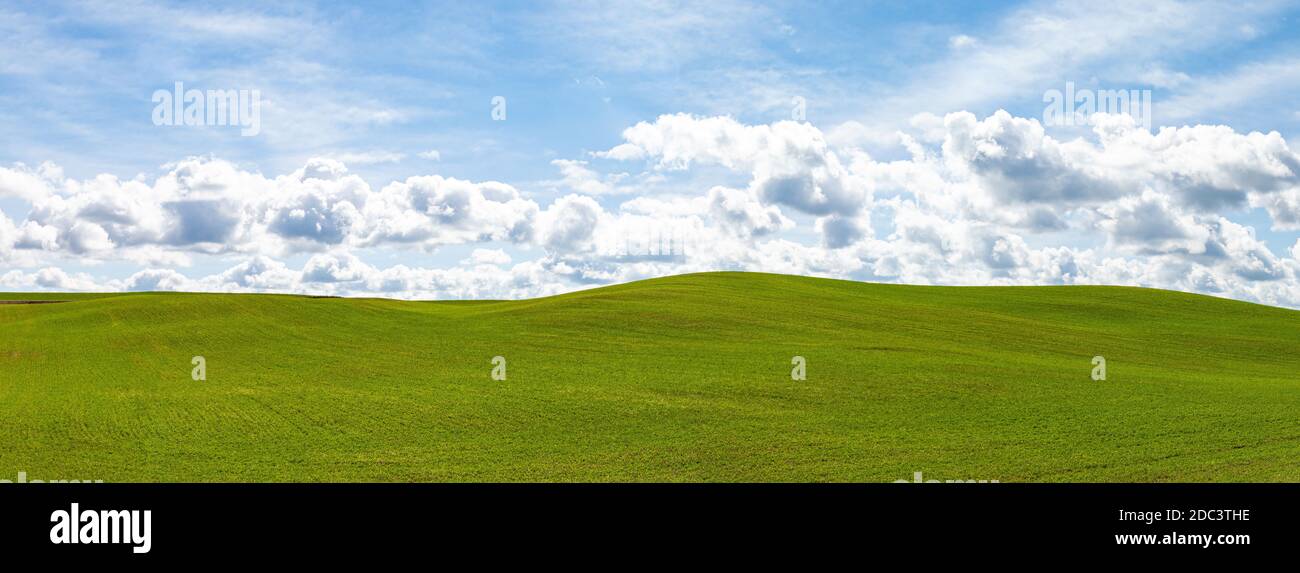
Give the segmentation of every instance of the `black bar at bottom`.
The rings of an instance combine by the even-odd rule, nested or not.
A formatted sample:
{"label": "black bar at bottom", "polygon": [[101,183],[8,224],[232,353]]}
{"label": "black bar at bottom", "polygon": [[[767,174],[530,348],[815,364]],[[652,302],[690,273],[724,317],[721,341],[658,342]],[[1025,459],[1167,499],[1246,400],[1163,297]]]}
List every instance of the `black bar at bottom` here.
{"label": "black bar at bottom", "polygon": [[[686,553],[748,561],[897,555],[925,561],[977,551],[983,557],[1029,553],[1190,560],[1292,554],[1298,538],[1296,523],[1300,484],[898,484],[764,485],[206,484],[0,484],[0,545],[8,557],[25,556],[55,561],[84,558],[130,562],[256,561],[271,555],[303,563],[353,556],[461,557],[491,561],[528,558],[559,562],[597,550],[635,556],[638,563],[657,560],[678,564]],[[135,553],[141,544],[52,542],[60,511],[71,513],[74,502],[81,519],[102,523],[105,511],[150,511],[148,553]],[[97,530],[83,538],[95,541]]]}

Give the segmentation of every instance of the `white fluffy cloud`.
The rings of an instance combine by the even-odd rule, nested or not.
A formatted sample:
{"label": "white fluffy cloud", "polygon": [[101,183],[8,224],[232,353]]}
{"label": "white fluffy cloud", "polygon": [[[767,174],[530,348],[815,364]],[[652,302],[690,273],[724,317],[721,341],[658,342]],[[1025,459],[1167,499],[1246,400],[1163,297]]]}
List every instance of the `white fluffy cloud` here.
{"label": "white fluffy cloud", "polygon": [[783,215],[779,207],[774,205],[764,205],[751,191],[715,186],[708,191],[708,199],[710,214],[719,226],[742,238],[759,237],[792,227],[794,223]]}
{"label": "white fluffy cloud", "polygon": [[[1000,112],[983,118],[962,112],[918,117],[911,131],[895,135],[907,158],[881,162],[850,145],[836,145],[809,123],[743,124],[731,118],[667,115],[629,127],[620,144],[582,160],[555,160],[564,180],[539,183],[543,190],[567,192],[545,205],[510,184],[420,175],[374,188],[336,159],[314,159],[291,173],[270,178],[217,159],[193,158],[176,162],[153,182],[103,175],[83,181],[67,178],[55,165],[0,167],[0,195],[31,206],[24,219],[0,213],[0,260],[24,269],[0,275],[3,288],[66,290],[193,290],[362,294],[423,298],[535,296],[601,284],[689,271],[743,269],[927,284],[1126,284],[1178,289],[1300,307],[1300,242],[1278,255],[1239,216],[1254,207],[1270,214],[1272,231],[1300,228],[1300,158],[1278,133],[1238,133],[1228,127],[1199,125],[1148,131],[1124,116],[1097,116],[1090,137],[1058,141],[1036,121]],[[134,262],[143,268],[124,278],[94,278],[36,262],[51,257],[92,267],[104,259]],[[403,250],[435,255],[460,244],[466,253],[428,267],[377,263],[402,259]],[[175,270],[195,258],[227,261],[222,272],[194,277]],[[639,182],[675,180],[637,195]]]}
{"label": "white fluffy cloud", "polygon": [[461,261],[461,264],[470,266],[485,265],[499,266],[508,264],[512,261],[512,257],[502,249],[493,249],[475,248],[470,257]]}
{"label": "white fluffy cloud", "polygon": [[315,255],[308,260],[302,272],[301,279],[303,283],[353,283],[361,281],[372,274],[374,269],[350,253],[339,253],[335,254],[321,254]]}
{"label": "white fluffy cloud", "polygon": [[660,116],[654,123],[642,122],[624,131],[623,136],[626,142],[598,155],[610,159],[650,159],[661,169],[686,170],[694,164],[714,164],[751,174],[750,189],[767,202],[789,206],[802,212],[816,215],[855,214],[866,206],[870,194],[862,182],[853,177],[830,147],[820,130],[807,123],[783,121],[768,125],[748,126],[726,117],[696,117],[685,114]]}
{"label": "white fluffy cloud", "polygon": [[360,243],[369,246],[387,243],[421,244],[427,247],[486,241],[528,242],[533,238],[535,221],[539,208],[533,200],[523,198],[516,189],[503,183],[487,182],[478,183],[439,176],[423,176],[389,184],[368,199],[363,212],[366,222]]}
{"label": "white fluffy cloud", "polygon": [[0,276],[0,287],[15,290],[40,290],[73,291],[106,290],[98,286],[92,277],[84,273],[70,274],[57,267],[47,267],[28,273],[18,270],[11,270]]}
{"label": "white fluffy cloud", "polygon": [[568,195],[559,199],[541,215],[541,244],[551,252],[562,253],[571,253],[591,250],[595,246],[592,242],[598,224],[604,214],[603,210],[597,202],[589,197],[578,195]]}
{"label": "white fluffy cloud", "polygon": [[314,159],[293,173],[271,179],[220,160],[191,158],[169,166],[169,171],[151,184],[141,180],[122,181],[106,174],[86,181],[56,178],[22,167],[0,168],[1,191],[30,202],[31,211],[16,231],[5,227],[5,238],[19,248],[128,259],[133,250],[148,247],[211,254],[226,252],[275,255],[304,251],[320,251],[340,245],[371,246],[395,243],[425,247],[495,240],[529,242],[539,208],[509,185],[493,182],[477,183],[442,177],[414,177],[376,191],[335,159]]}
{"label": "white fluffy cloud", "polygon": [[0,261],[5,261],[11,258],[14,246],[18,239],[18,231],[11,220],[2,212],[0,212]]}
{"label": "white fluffy cloud", "polygon": [[[810,264],[797,267],[781,261],[747,262],[742,266],[925,283],[976,284],[1104,283],[1145,285],[1205,292],[1298,306],[1294,258],[1280,259],[1250,229],[1226,217],[1254,205],[1268,209],[1274,230],[1294,229],[1300,213],[1300,158],[1278,133],[1238,133],[1224,126],[1194,126],[1147,131],[1125,116],[1095,116],[1094,138],[1061,141],[1049,136],[1037,121],[999,112],[982,119],[964,111],[914,122],[918,133],[898,135],[912,160],[880,162],[852,149],[828,147],[819,131],[807,124],[782,122],[768,126],[744,126],[729,118],[699,118],[678,114],[639,124],[624,132],[625,142],[597,156],[608,159],[646,162],[658,170],[685,170],[695,163],[715,164],[750,177],[749,193],[717,186],[708,192],[714,222],[721,228],[748,239],[785,226],[777,223],[781,206],[816,217],[812,228],[821,234],[824,248],[852,252],[854,257],[827,268],[824,253],[804,253]],[[1035,236],[1068,233],[1079,246],[1033,247],[1056,239]],[[877,239],[869,212],[892,222],[893,232]],[[753,247],[760,250],[791,250],[773,241]]]}

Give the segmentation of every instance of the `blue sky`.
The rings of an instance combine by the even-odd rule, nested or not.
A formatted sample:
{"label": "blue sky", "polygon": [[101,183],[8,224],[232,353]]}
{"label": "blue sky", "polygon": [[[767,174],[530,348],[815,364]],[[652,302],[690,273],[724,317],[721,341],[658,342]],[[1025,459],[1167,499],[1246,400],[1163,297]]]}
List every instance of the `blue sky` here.
{"label": "blue sky", "polygon": [[[1300,6],[1293,2],[1195,3],[720,2],[320,3],[5,2],[0,11],[0,154],[0,207],[11,230],[0,235],[0,285],[8,290],[164,288],[382,294],[415,298],[529,296],[676,272],[732,267],[885,281],[963,284],[1108,283],[1176,288],[1291,306],[1300,305],[1295,269],[1300,183],[1290,169],[1300,137]],[[1149,90],[1153,104],[1148,133],[1185,129],[1162,140],[1129,131],[1111,145],[1091,126],[1043,125],[1044,95],[1070,82],[1080,90]],[[230,126],[155,126],[152,95],[177,83],[201,90],[258,90],[261,132],[249,138]],[[680,260],[620,261],[614,251],[659,233],[710,246]],[[205,236],[180,214],[191,202],[203,221],[231,221]],[[443,211],[462,190],[473,200],[453,218]],[[177,171],[201,173],[209,188],[186,187]],[[287,231],[281,215],[315,228],[319,236]],[[493,97],[505,97],[505,121],[493,120]],[[328,179],[309,177],[322,163],[332,165]],[[1074,181],[1082,190],[1052,188],[1050,181]],[[507,197],[479,184],[507,185]],[[640,140],[624,131],[644,122]]]}

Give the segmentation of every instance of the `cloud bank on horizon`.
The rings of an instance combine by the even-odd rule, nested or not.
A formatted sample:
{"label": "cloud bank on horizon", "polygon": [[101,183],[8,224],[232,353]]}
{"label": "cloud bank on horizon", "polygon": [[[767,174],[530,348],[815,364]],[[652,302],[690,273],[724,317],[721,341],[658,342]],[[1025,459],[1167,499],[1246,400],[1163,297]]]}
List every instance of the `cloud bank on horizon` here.
{"label": "cloud bank on horizon", "polygon": [[[1300,43],[1294,2],[1260,2],[1241,7],[1191,1],[1105,7],[1039,2],[940,9],[912,3],[819,7],[740,3],[550,3],[524,8],[423,5],[402,14],[365,14],[359,8],[316,3],[212,8],[141,2],[112,9],[75,3],[0,7],[0,29],[18,40],[0,48],[0,290],[288,292],[416,298],[521,298],[683,272],[749,270],[901,283],[971,285],[1115,284],[1167,288],[1300,308],[1300,103]],[[213,121],[215,107],[157,121],[155,93],[178,84],[260,97],[256,129]],[[1067,115],[1051,109],[1068,92]]]}

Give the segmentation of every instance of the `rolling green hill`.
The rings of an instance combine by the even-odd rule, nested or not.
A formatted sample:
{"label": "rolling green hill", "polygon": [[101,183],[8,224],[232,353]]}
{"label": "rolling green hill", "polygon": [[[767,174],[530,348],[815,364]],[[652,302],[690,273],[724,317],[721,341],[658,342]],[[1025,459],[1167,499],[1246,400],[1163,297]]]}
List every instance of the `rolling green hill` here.
{"label": "rolling green hill", "polygon": [[[888,285],[751,273],[711,273],[670,277],[526,301],[435,302],[209,294],[0,295],[0,299],[65,299],[58,304],[0,304],[0,479],[101,479],[107,481],[418,481],[442,480],[891,481],[910,478],[1021,481],[1300,481],[1300,312],[1196,295],[1123,287],[935,287]],[[206,357],[207,381],[191,381],[192,356]],[[1107,360],[1107,381],[1090,380],[1096,354]],[[791,358],[807,360],[807,380],[791,380]],[[492,380],[492,359],[506,357],[508,380]]]}

